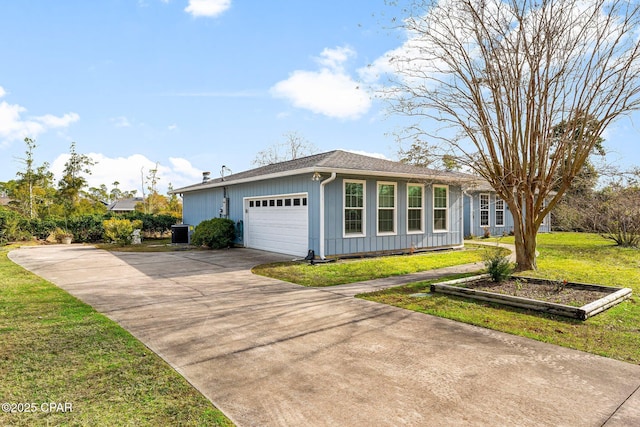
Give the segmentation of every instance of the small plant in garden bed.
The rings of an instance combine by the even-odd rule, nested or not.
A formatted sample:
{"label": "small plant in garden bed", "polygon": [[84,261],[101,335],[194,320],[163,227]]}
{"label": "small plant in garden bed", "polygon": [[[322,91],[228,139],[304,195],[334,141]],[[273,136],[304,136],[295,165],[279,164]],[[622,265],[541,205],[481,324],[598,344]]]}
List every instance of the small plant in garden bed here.
{"label": "small plant in garden bed", "polygon": [[499,248],[495,248],[486,252],[484,258],[484,262],[487,272],[495,283],[499,283],[510,277],[514,270],[513,266],[508,259]]}

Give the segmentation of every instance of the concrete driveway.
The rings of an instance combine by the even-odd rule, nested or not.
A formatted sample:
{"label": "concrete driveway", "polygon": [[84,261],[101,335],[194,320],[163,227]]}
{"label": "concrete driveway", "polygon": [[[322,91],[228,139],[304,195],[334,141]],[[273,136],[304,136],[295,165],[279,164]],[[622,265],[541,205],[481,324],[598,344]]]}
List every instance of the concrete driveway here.
{"label": "concrete driveway", "polygon": [[280,255],[244,249],[225,251],[154,253],[111,253],[80,245],[21,248],[8,254],[13,261],[60,286],[122,325],[167,361],[239,426],[503,425],[534,426],[621,426],[640,425],[640,367],[543,343],[353,298],[350,286],[312,289],[252,275],[248,268],[258,263],[287,259]]}

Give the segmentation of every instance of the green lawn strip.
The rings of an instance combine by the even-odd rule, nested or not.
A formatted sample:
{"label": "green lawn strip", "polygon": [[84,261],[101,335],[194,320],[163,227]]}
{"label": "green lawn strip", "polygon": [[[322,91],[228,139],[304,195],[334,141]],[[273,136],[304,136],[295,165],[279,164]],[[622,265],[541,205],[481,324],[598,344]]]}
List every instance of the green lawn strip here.
{"label": "green lawn strip", "polygon": [[311,265],[298,262],[284,262],[260,265],[252,269],[253,273],[311,287],[331,286],[407,274],[457,265],[482,261],[488,248],[471,245],[468,249],[440,252],[430,252],[410,255],[390,256],[362,259],[342,260],[331,263]]}
{"label": "green lawn strip", "polygon": [[171,252],[188,250],[192,251],[197,250],[203,250],[202,248],[191,245],[183,244],[172,244],[170,238],[156,239],[147,238],[142,240],[141,244],[132,245],[127,245],[112,243],[102,243],[94,244],[97,248],[110,251],[127,252]]}
{"label": "green lawn strip", "polygon": [[[176,425],[194,426],[233,425],[230,421],[184,379],[159,357],[117,324],[52,284],[26,271],[8,260],[6,247],[0,250],[0,382],[0,402],[17,403],[35,403],[38,410],[32,413],[0,413],[0,425],[24,426],[43,425],[73,426],[78,425],[105,426],[133,425],[141,426]],[[49,402],[71,404],[72,412],[42,412],[41,405]]]}
{"label": "green lawn strip", "polygon": [[367,299],[455,320],[576,349],[633,363],[640,363],[640,251],[636,249],[619,248],[597,235],[572,233],[554,233],[538,235],[539,255],[537,272],[527,272],[522,275],[630,288],[634,291],[632,298],[583,322],[562,317],[461,298],[436,294],[421,298],[411,298],[409,294],[419,292],[428,292],[429,282],[420,283],[359,296]]}

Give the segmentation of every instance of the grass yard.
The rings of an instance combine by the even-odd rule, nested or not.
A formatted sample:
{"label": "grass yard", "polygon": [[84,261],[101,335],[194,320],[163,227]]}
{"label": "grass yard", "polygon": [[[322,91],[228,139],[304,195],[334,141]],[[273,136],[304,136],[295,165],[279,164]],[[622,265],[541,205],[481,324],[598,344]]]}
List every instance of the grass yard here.
{"label": "grass yard", "polygon": [[100,249],[112,251],[127,252],[168,252],[188,250],[201,250],[203,249],[192,245],[180,244],[171,244],[171,238],[153,239],[146,238],[142,240],[141,244],[131,245],[124,245],[112,243],[103,243],[95,244],[96,247]]}
{"label": "grass yard", "polygon": [[[538,241],[538,271],[522,274],[529,276],[630,288],[634,291],[632,298],[583,322],[547,314],[543,314],[466,299],[435,294],[422,298],[412,298],[409,294],[428,291],[430,283],[424,282],[360,296],[366,299],[455,320],[609,357],[633,363],[640,364],[640,249],[617,248],[612,242],[594,234],[568,233],[539,234]],[[512,243],[514,238],[502,238],[501,242]]]}
{"label": "grass yard", "polygon": [[363,259],[341,260],[331,263],[311,265],[298,262],[288,262],[268,264],[255,267],[252,271],[253,273],[311,287],[331,286],[405,274],[482,261],[486,248],[471,246],[464,250],[419,253],[409,256],[391,256]]}
{"label": "grass yard", "polygon": [[[160,358],[118,325],[62,290],[16,265],[7,258],[8,247],[0,248],[0,379],[0,403],[13,403],[15,408],[32,412],[10,413],[0,412],[0,425],[23,426],[45,425],[66,426],[154,426],[171,425],[192,426],[233,425],[230,421],[184,379]],[[57,404],[52,412],[49,403]]]}

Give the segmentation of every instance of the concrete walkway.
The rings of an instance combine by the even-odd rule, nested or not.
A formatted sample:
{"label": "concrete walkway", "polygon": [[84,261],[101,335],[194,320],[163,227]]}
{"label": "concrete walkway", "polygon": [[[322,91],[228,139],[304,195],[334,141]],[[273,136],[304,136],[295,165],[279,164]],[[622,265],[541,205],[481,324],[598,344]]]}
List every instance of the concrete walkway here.
{"label": "concrete walkway", "polygon": [[640,425],[640,366],[629,364],[431,316],[353,298],[353,294],[382,285],[361,284],[321,289],[311,289],[250,274],[250,265],[287,258],[274,254],[244,249],[225,251],[154,253],[111,253],[80,245],[21,248],[8,254],[13,261],[60,286],[121,324],[176,369],[239,426],[337,426],[406,425],[623,426]]}

